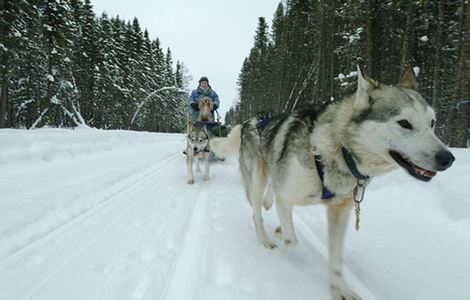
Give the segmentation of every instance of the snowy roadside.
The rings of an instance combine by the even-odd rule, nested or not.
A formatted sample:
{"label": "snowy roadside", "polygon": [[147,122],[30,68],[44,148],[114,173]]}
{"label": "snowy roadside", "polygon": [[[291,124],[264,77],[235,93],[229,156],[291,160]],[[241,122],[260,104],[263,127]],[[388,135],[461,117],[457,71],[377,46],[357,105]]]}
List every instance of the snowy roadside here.
{"label": "snowy roadside", "polygon": [[135,146],[136,145],[154,144],[167,140],[170,134],[127,131],[111,130],[101,130],[88,128],[66,129],[47,128],[38,130],[25,130],[1,129],[0,132],[0,166],[8,164],[15,164],[29,162],[33,163],[39,161],[47,162],[62,159],[67,159],[88,154],[92,155],[104,151],[114,151]]}

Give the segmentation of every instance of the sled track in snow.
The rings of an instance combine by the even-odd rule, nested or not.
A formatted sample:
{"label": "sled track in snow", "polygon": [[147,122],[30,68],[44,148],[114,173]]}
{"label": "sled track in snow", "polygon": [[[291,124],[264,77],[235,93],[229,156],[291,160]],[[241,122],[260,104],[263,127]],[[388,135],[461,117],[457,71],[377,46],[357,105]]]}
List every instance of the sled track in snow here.
{"label": "sled track in snow", "polygon": [[[59,265],[54,271],[50,273],[32,290],[28,294],[25,298],[28,299],[32,298],[35,293],[41,289],[48,281],[59,273],[67,266],[72,263],[88,249],[100,240],[122,219],[129,214],[129,212],[143,204],[149,198],[143,197],[128,206],[108,224],[96,235],[64,262]],[[121,189],[120,193],[113,196],[114,198],[123,193],[128,191],[137,186],[144,185],[153,180],[154,186],[158,186],[158,183],[165,180],[165,176],[159,176],[156,181],[153,175],[160,174],[170,168],[170,164],[174,161],[179,158],[179,154],[169,157],[155,167],[154,167],[143,176],[138,177],[142,179],[135,180],[125,188]],[[153,220],[141,234],[132,243],[130,247],[128,247],[125,253],[131,252],[137,244],[145,235],[149,230],[153,229],[152,225],[154,224],[155,220]],[[66,227],[71,227],[75,224],[83,219],[83,217],[74,219],[73,222],[69,222]],[[124,202],[129,199],[125,197],[116,203],[115,201],[115,205],[119,205],[122,202]],[[146,190],[145,195],[150,194],[153,190]],[[60,231],[67,230],[64,226]],[[88,215],[94,212],[94,210],[87,213]]]}
{"label": "sled track in snow", "polygon": [[198,262],[200,257],[206,253],[207,245],[207,241],[203,238],[204,234],[204,228],[207,218],[204,218],[207,213],[209,201],[209,192],[201,187],[199,190],[197,200],[191,217],[186,224],[185,229],[185,239],[172,263],[171,269],[162,291],[158,299],[167,300],[173,300],[194,299],[195,296],[197,276],[196,271],[201,269]]}
{"label": "sled track in snow", "polygon": [[0,259],[0,266],[19,255],[24,251],[44,240],[50,237],[59,235],[60,234],[77,223],[84,220],[98,210],[111,205],[115,205],[119,202],[113,202],[113,200],[123,193],[124,193],[139,185],[152,179],[152,175],[159,172],[162,169],[166,167],[179,158],[180,154],[174,154],[161,161],[144,171],[136,172],[121,179],[116,183],[121,187],[117,190],[106,196],[95,205],[71,218],[63,223],[60,224],[46,233],[30,241],[26,245],[20,246],[10,250],[10,252]]}

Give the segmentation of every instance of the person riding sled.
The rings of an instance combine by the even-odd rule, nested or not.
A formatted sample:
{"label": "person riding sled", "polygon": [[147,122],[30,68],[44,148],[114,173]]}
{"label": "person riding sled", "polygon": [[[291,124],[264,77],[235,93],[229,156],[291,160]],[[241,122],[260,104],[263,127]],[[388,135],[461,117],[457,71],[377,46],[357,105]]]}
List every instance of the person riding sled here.
{"label": "person riding sled", "polygon": [[211,87],[209,84],[209,80],[206,76],[200,77],[198,88],[192,91],[188,99],[188,111],[190,116],[193,121],[197,121],[199,114],[199,103],[201,99],[205,98],[209,98],[213,101],[212,119],[214,119],[214,111],[220,106],[219,98],[217,94]]}
{"label": "person riding sled", "polygon": [[[216,92],[212,89],[206,76],[202,76],[199,81],[198,88],[192,91],[188,99],[188,131],[189,133],[190,123],[194,124],[196,127],[205,126],[210,136],[214,136],[223,137],[227,136],[228,132],[229,131],[227,127],[220,124],[220,117],[217,118],[217,122],[215,122],[214,113],[220,105],[219,98]],[[208,97],[212,102],[210,108],[210,112],[204,109],[204,105],[203,103]],[[201,113],[201,117],[207,113],[207,115],[211,116],[210,121],[202,121],[203,118],[199,118],[200,116],[200,108],[201,106],[204,112],[205,113]],[[186,150],[182,152],[186,155]],[[214,158],[215,156],[212,154]]]}

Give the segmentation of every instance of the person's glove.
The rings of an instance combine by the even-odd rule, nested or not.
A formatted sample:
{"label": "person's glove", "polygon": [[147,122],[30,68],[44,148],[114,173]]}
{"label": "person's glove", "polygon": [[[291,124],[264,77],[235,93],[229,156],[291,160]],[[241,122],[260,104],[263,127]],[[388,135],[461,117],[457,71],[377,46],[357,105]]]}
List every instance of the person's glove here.
{"label": "person's glove", "polygon": [[194,103],[194,102],[190,104],[193,110],[195,111],[199,111],[199,104],[198,103]]}
{"label": "person's glove", "polygon": [[214,103],[213,106],[213,111],[216,110],[217,110],[218,106],[218,105]]}

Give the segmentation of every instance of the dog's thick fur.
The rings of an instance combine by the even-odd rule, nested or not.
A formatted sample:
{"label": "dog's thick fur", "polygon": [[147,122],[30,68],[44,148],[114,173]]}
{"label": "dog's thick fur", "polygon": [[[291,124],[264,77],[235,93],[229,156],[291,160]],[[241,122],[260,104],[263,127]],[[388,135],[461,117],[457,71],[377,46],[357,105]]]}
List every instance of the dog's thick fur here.
{"label": "dog's thick fur", "polygon": [[214,105],[213,107],[213,102],[210,98],[206,97],[203,97],[199,102],[199,110],[198,121],[202,121],[209,122],[213,121],[212,110],[213,112]]}
{"label": "dog's thick fur", "polygon": [[203,158],[205,168],[204,181],[208,181],[210,176],[209,171],[209,156],[210,158],[209,148],[210,136],[205,126],[201,128],[196,127],[194,123],[190,121],[188,124],[187,145],[186,153],[187,159],[188,184],[194,184],[193,163],[196,158],[196,171],[201,172],[199,160]]}
{"label": "dog's thick fur", "polygon": [[[280,226],[275,231],[275,236],[282,240],[285,245],[292,246],[298,244],[294,230],[292,211],[294,205],[325,203],[328,207],[329,253],[329,268],[331,292],[334,299],[342,300],[361,299],[347,285],[342,276],[342,252],[344,235],[350,208],[354,205],[353,192],[358,182],[347,165],[341,149],[347,149],[352,156],[359,172],[372,178],[400,166],[413,176],[424,181],[429,181],[437,172],[449,168],[454,158],[447,148],[434,134],[435,115],[433,110],[416,90],[417,85],[413,71],[409,67],[398,86],[383,85],[364,75],[358,68],[358,85],[356,93],[340,102],[321,108],[310,105],[294,111],[288,115],[273,119],[266,125],[261,125],[259,118],[253,118],[234,128],[228,138],[216,138],[211,141],[211,148],[220,158],[240,153],[240,167],[247,197],[253,208],[255,228],[258,239],[267,248],[277,247],[268,237],[262,223],[262,206],[270,208],[274,195]],[[315,162],[315,156],[320,156],[324,167],[324,181],[320,179]],[[322,199],[323,185],[334,193],[334,197],[327,200]]]}

